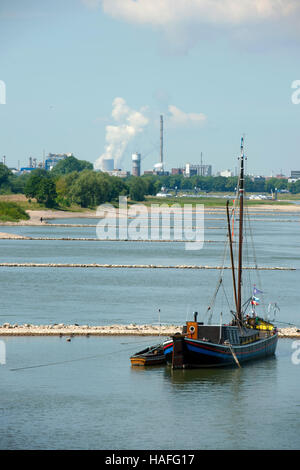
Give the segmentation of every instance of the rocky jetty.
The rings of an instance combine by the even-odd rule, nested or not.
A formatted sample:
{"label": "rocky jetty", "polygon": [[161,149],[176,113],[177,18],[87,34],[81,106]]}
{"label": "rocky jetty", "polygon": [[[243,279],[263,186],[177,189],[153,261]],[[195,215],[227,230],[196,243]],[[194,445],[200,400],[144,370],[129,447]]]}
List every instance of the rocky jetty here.
{"label": "rocky jetty", "polygon": [[[72,324],[68,325],[62,323],[46,325],[34,325],[26,323],[21,325],[17,324],[3,323],[0,327],[0,336],[90,336],[103,336],[107,335],[114,336],[130,335],[149,336],[171,336],[178,332],[182,332],[182,326],[172,325],[145,325],[147,324],[138,325],[134,323],[126,325],[115,324],[115,325],[96,326]],[[300,330],[296,327],[291,327],[289,328],[282,328],[278,329],[280,338],[300,338]]]}

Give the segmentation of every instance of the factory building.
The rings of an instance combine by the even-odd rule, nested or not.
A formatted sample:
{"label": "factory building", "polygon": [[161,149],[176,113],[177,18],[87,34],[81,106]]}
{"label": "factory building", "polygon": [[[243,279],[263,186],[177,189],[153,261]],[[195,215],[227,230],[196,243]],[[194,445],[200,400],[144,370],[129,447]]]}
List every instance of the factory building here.
{"label": "factory building", "polygon": [[202,176],[212,176],[212,166],[210,165],[202,165],[186,163],[185,167],[184,174],[186,177],[190,177],[195,175]]}
{"label": "factory building", "polygon": [[52,169],[56,164],[62,160],[67,158],[74,155],[72,154],[74,153],[56,154],[49,153],[45,160],[45,164],[44,167],[47,171]]}
{"label": "factory building", "polygon": [[110,172],[114,170],[114,159],[110,158],[104,158],[101,163],[101,170],[104,172]]}

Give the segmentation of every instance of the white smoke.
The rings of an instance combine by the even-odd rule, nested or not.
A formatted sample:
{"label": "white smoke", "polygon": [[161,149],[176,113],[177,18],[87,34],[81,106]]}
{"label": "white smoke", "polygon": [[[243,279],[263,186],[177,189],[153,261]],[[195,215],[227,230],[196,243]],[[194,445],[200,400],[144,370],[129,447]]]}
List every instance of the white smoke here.
{"label": "white smoke", "polygon": [[95,161],[94,166],[95,169],[102,169],[102,163],[104,159],[114,159],[115,168],[119,168],[125,150],[130,141],[136,136],[142,132],[149,121],[147,117],[143,114],[144,108],[139,111],[134,110],[129,107],[124,99],[120,97],[116,97],[113,101],[112,117],[116,121],[117,125],[106,125],[106,136],[105,138],[106,144],[104,153]]}

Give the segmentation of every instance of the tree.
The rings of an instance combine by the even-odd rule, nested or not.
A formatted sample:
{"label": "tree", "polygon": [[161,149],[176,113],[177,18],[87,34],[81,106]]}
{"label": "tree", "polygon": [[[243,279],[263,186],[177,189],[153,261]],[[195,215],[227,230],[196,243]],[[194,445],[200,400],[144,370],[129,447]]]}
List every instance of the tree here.
{"label": "tree", "polygon": [[107,201],[109,198],[109,185],[106,180],[97,173],[93,171],[87,170],[83,170],[79,175],[73,182],[70,188],[70,196],[72,201],[78,204],[83,207],[93,207]]}
{"label": "tree", "polygon": [[2,163],[0,163],[0,188],[1,192],[5,192],[10,191],[9,177],[12,175],[11,171],[9,170],[7,166]]}
{"label": "tree", "polygon": [[25,174],[19,175],[11,174],[13,175],[9,176],[9,184],[12,192],[15,193],[24,193],[25,191],[25,187],[26,183],[30,176],[30,174],[26,173]]}
{"label": "tree", "polygon": [[129,189],[129,195],[131,200],[136,201],[142,201],[145,199],[145,195],[147,192],[147,186],[144,180],[140,177],[131,177],[128,183]]}
{"label": "tree", "polygon": [[38,202],[41,203],[45,204],[46,207],[50,208],[55,206],[56,204],[57,193],[54,181],[50,178],[41,178],[40,182],[37,188],[37,190],[35,196]]}
{"label": "tree", "polygon": [[32,198],[36,197],[36,194],[38,190],[38,187],[42,178],[48,178],[49,176],[46,170],[42,170],[39,169],[32,171],[26,182],[24,190],[25,196],[28,198]]}
{"label": "tree", "polygon": [[300,179],[296,181],[297,182],[291,183],[289,185],[289,189],[292,194],[296,194],[300,193]]}
{"label": "tree", "polygon": [[74,171],[79,172],[86,170],[93,170],[93,164],[87,161],[78,159],[73,156],[70,156],[60,161],[55,165],[51,171],[51,174],[56,176],[57,175],[62,175],[74,172]]}
{"label": "tree", "polygon": [[38,169],[32,172],[26,182],[24,191],[27,198],[36,198],[38,202],[46,205],[46,207],[53,207],[56,203],[57,192],[56,191],[55,183],[54,181],[46,170]]}

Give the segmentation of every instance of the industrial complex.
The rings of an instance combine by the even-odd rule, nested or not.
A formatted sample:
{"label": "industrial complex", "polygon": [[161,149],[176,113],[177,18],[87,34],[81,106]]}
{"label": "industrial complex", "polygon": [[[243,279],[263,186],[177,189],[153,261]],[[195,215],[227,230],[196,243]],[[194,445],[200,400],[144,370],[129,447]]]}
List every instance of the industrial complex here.
{"label": "industrial complex", "polygon": [[[231,177],[236,176],[236,170],[234,171],[227,169],[213,173],[211,164],[204,164],[202,151],[200,155],[200,162],[195,163],[187,162],[184,165],[167,170],[164,159],[164,128],[163,115],[160,115],[160,148],[158,161],[154,164],[152,169],[142,171],[142,155],[138,150],[131,155],[131,172],[120,168],[116,168],[115,159],[112,157],[106,157],[101,160],[101,168],[95,171],[101,171],[115,177],[125,178],[131,175],[137,177],[144,175],[181,175],[187,178],[194,176],[199,176],[208,177],[212,176]],[[20,174],[29,173],[38,168],[49,171],[53,169],[57,163],[69,157],[74,157],[73,153],[68,153],[58,154],[50,153],[46,156],[44,155],[42,161],[37,162],[37,158],[29,157],[27,166],[21,167],[19,163],[17,168],[8,168],[15,174]],[[286,179],[291,183],[300,179],[300,170],[292,170],[290,177],[281,174],[274,177]],[[251,176],[255,179],[269,179],[262,176]],[[6,165],[6,156],[2,156],[2,163]]]}

